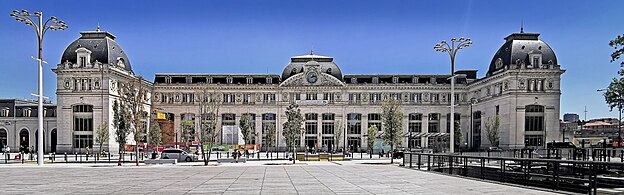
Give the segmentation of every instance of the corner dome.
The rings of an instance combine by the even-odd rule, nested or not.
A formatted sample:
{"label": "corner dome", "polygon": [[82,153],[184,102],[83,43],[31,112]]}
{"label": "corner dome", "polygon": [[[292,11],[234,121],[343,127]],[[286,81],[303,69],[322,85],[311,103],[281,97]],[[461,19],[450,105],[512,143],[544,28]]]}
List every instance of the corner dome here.
{"label": "corner dome", "polygon": [[80,32],[81,37],[69,44],[63,53],[60,63],[70,62],[76,64],[77,64],[78,52],[87,51],[90,53],[89,63],[94,64],[96,61],[104,64],[108,64],[132,72],[132,69],[130,61],[126,54],[119,44],[115,40],[115,36],[110,32],[96,31]]}
{"label": "corner dome", "polygon": [[343,80],[341,71],[337,64],[333,63],[333,57],[324,56],[313,54],[306,55],[296,56],[291,57],[291,61],[284,69],[282,75],[282,80],[285,80],[290,77],[296,74],[300,73],[304,71],[304,66],[308,63],[314,63],[319,65],[322,72],[329,74],[341,81]]}
{"label": "corner dome", "polygon": [[507,65],[519,63],[532,64],[528,55],[537,54],[541,55],[541,64],[549,64],[558,65],[555,53],[547,43],[539,39],[539,33],[525,33],[522,31],[519,33],[513,33],[505,38],[506,42],[501,46],[492,59],[488,70],[487,75],[491,75],[495,72],[502,69]]}

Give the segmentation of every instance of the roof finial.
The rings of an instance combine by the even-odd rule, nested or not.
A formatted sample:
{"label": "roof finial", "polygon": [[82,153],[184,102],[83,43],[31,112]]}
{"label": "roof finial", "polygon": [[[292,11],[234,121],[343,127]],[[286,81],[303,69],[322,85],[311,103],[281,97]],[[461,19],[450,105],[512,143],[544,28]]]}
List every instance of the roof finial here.
{"label": "roof finial", "polygon": [[100,32],[100,25],[98,21],[96,32],[97,31],[98,32]]}
{"label": "roof finial", "polygon": [[520,33],[524,33],[523,22],[521,19],[521,29]]}

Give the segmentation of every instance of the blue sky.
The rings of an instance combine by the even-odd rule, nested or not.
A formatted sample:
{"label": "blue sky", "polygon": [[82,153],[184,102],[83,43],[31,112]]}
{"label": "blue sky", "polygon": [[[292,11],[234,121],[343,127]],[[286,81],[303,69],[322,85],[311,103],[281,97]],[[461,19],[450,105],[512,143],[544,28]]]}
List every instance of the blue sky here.
{"label": "blue sky", "polygon": [[441,40],[464,36],[472,38],[474,45],[459,52],[456,63],[457,69],[478,69],[480,77],[484,75],[494,53],[504,42],[503,37],[518,31],[522,20],[526,31],[543,33],[540,38],[553,46],[560,64],[567,71],[562,77],[561,115],[569,112],[582,114],[587,105],[587,118],[616,116],[617,112],[610,112],[596,89],[606,87],[618,69],[618,65],[610,62],[608,41],[624,32],[624,27],[621,23],[624,13],[615,6],[621,1],[500,1],[494,0],[472,1],[411,1],[406,0],[388,1],[270,1],[266,0],[194,1],[0,1],[0,63],[0,93],[0,97],[30,98],[29,94],[36,91],[36,62],[29,57],[36,55],[36,39],[32,29],[13,20],[9,15],[13,9],[41,11],[48,16],[54,15],[68,22],[69,30],[47,33],[44,42],[44,59],[51,63],[45,69],[45,95],[54,97],[56,77],[49,69],[57,64],[65,47],[79,36],[80,31],[94,30],[99,22],[102,29],[113,33],[128,55],[135,72],[153,80],[154,73],[280,73],[291,56],[308,53],[312,47],[317,54],[333,56],[345,74],[367,73],[444,74],[450,72],[448,55],[434,52],[433,46]]}

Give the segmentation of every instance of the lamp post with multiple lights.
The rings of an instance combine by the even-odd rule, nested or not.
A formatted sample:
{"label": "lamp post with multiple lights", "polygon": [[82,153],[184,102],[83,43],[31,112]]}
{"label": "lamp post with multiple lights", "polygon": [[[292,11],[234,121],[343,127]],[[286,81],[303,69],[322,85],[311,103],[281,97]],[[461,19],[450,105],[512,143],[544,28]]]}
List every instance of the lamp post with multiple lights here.
{"label": "lamp post with multiple lights", "polygon": [[456,55],[458,51],[471,45],[472,43],[471,39],[462,37],[460,39],[452,38],[450,44],[444,40],[434,46],[434,50],[440,52],[444,52],[449,54],[451,61],[451,77],[449,78],[451,81],[451,94],[450,101],[451,99],[450,106],[451,108],[450,121],[451,119],[449,132],[450,136],[450,152],[454,154],[454,118],[455,112],[454,114],[455,100],[454,94],[455,74],[455,69],[454,64]]}
{"label": "lamp post with multiple lights", "polygon": [[[38,97],[38,128],[39,130],[37,134],[37,162],[39,166],[43,165],[43,147],[44,149],[43,142],[44,135],[43,128],[43,82],[43,78],[42,63],[45,63],[42,58],[42,48],[43,38],[45,34],[48,30],[65,30],[68,26],[64,21],[60,20],[53,16],[43,22],[43,17],[44,17],[42,12],[37,12],[31,13],[26,10],[19,11],[15,10],[9,15],[19,22],[23,22],[27,25],[32,26],[36,32],[37,37],[38,41],[38,56],[36,59],[38,62],[38,94],[34,96]],[[33,19],[38,20],[37,24]]]}

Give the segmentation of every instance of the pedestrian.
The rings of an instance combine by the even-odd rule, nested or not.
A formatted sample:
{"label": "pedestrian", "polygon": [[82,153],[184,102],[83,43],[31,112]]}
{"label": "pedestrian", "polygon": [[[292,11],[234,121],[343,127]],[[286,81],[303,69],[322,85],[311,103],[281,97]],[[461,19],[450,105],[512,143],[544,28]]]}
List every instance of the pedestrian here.
{"label": "pedestrian", "polygon": [[6,150],[7,158],[10,159],[11,158],[10,155],[10,148],[7,144]]}

